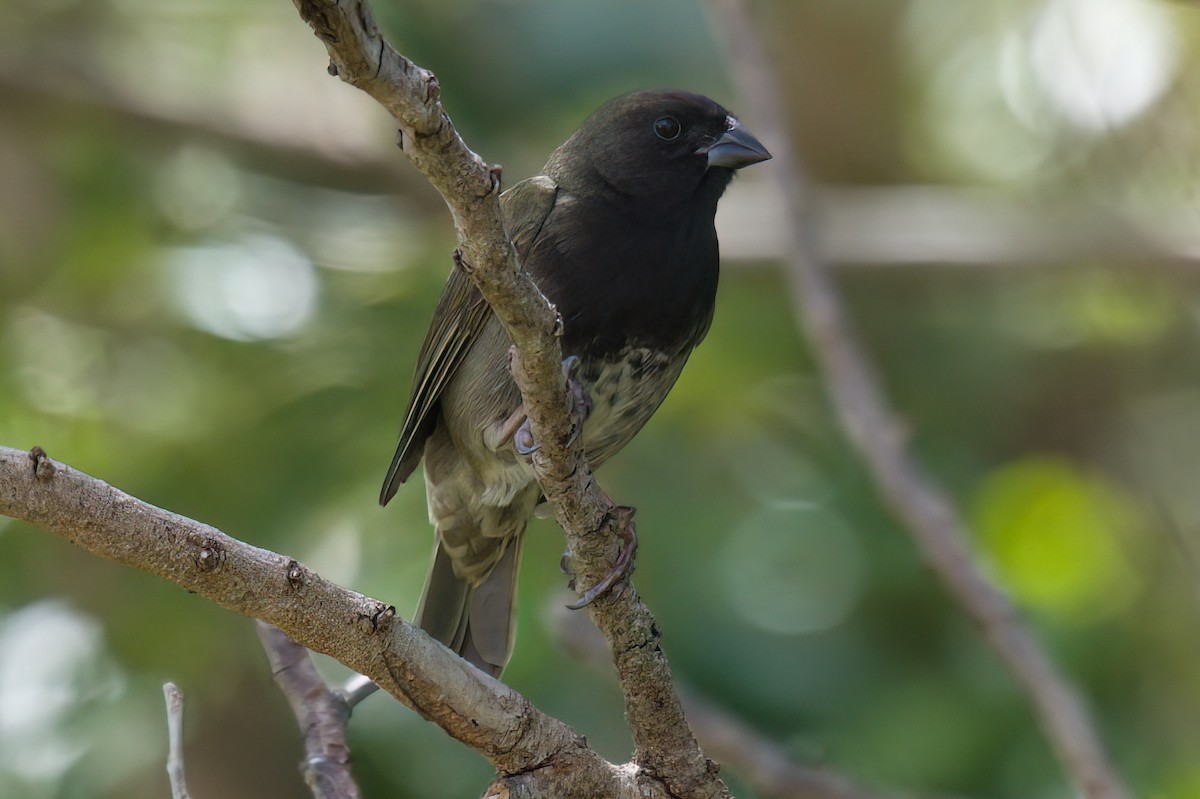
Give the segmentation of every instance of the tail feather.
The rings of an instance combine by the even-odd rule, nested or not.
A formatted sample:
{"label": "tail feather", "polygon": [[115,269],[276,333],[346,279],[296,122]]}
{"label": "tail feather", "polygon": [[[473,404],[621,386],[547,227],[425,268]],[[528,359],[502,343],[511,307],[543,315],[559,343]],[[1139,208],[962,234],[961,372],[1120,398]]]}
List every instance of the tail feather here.
{"label": "tail feather", "polygon": [[439,540],[436,545],[434,557],[413,622],[432,637],[458,652],[466,633],[467,615],[467,605],[470,594],[470,586],[454,574],[451,559]]}
{"label": "tail feather", "polygon": [[414,620],[416,625],[485,672],[498,677],[510,658],[515,637],[515,598],[523,535],[518,535],[505,548],[504,554],[480,584],[474,587],[454,573],[452,561],[439,540],[434,558]]}

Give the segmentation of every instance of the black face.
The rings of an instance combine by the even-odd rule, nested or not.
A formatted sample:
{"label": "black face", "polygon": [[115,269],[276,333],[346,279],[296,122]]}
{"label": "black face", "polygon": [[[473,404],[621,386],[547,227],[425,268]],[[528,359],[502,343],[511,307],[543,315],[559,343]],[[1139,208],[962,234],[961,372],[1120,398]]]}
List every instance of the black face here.
{"label": "black face", "polygon": [[710,166],[708,152],[737,122],[724,108],[708,98],[688,92],[655,90],[633,93],[612,100],[593,113],[567,142],[552,155],[545,171],[570,190],[603,188],[624,196],[651,203],[665,211],[703,198],[715,203],[734,172],[727,166]]}

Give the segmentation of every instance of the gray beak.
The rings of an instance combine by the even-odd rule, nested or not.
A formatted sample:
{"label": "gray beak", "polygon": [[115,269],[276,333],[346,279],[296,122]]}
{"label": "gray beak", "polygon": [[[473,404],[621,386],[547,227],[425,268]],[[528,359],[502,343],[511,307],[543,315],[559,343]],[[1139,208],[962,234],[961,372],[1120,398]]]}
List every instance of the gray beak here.
{"label": "gray beak", "polygon": [[707,162],[709,167],[718,166],[736,170],[746,166],[767,160],[772,157],[763,145],[741,125],[739,121],[731,117],[728,129],[707,151]]}

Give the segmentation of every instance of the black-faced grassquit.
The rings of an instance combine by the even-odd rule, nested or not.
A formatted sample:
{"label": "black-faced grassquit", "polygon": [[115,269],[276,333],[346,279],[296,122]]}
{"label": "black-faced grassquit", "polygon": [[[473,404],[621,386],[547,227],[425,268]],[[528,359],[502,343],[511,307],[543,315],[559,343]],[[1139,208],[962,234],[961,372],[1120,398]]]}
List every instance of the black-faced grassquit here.
{"label": "black-faced grassquit", "polygon": [[[562,316],[562,346],[590,406],[580,434],[590,464],[599,466],[629,442],[660,405],[711,324],[718,278],[718,243],[714,225],[716,207],[735,170],[771,157],[728,111],[708,98],[687,92],[655,90],[624,95],[603,105],[548,159],[542,174],[516,184],[500,198],[506,226],[523,266]],[[428,512],[436,530],[436,552],[414,623],[485,671],[497,677],[513,652],[516,584],[524,530],[542,495],[525,455],[532,446],[521,408],[522,399],[509,374],[509,337],[468,276],[456,269],[449,277],[421,350],[398,448],[380,494],[384,505],[424,459]]]}

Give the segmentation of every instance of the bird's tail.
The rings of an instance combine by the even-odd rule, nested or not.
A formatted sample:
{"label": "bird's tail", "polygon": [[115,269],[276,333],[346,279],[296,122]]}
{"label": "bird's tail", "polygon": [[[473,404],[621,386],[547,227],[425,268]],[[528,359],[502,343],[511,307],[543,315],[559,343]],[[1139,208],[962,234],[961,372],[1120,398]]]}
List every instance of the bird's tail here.
{"label": "bird's tail", "polygon": [[413,623],[476,666],[497,678],[511,656],[515,635],[515,618],[517,578],[524,536],[519,534],[508,542],[503,555],[483,580],[476,587],[455,574],[451,560],[439,537],[433,561]]}

